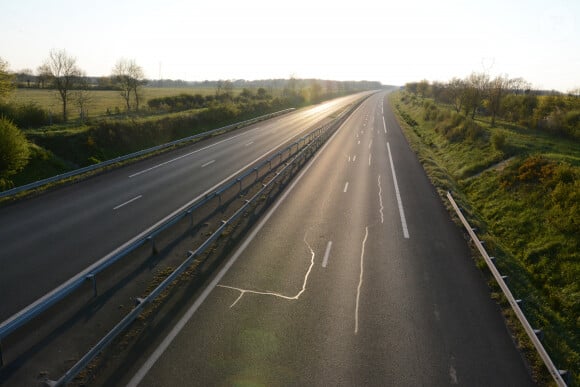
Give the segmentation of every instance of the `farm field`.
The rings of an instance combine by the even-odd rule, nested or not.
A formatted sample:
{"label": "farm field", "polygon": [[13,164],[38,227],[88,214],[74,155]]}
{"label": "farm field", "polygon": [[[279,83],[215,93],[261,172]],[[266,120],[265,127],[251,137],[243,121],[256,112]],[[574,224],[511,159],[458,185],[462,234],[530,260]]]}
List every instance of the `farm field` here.
{"label": "farm field", "polygon": [[[62,104],[60,99],[56,90],[26,88],[18,88],[10,95],[10,101],[19,105],[32,103],[56,116],[61,115]],[[110,114],[116,114],[124,111],[125,107],[125,103],[118,90],[94,90],[90,92],[90,100],[88,104],[88,117],[93,117],[104,116]],[[145,87],[141,90],[144,109],[148,100],[154,98],[160,98],[178,95],[183,93],[188,94],[193,94],[210,95],[215,94],[215,88],[167,88]],[[72,103],[69,112],[69,119],[74,120],[79,118],[81,110]],[[241,91],[234,89],[234,96]]]}

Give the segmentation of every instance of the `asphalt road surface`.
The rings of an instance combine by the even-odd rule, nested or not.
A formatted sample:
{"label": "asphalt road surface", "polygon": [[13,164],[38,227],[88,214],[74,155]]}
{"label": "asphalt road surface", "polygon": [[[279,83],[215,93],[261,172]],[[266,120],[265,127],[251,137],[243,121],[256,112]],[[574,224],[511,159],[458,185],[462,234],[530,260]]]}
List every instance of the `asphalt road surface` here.
{"label": "asphalt road surface", "polygon": [[169,333],[126,370],[126,380],[115,380],[120,384],[147,386],[224,386],[228,385],[261,386],[442,386],[455,385],[478,386],[518,386],[533,385],[528,371],[506,328],[498,306],[492,300],[480,272],[476,267],[460,231],[452,222],[415,156],[410,150],[384,99],[384,92],[370,97],[341,128],[231,257],[199,299],[195,300]]}
{"label": "asphalt road surface", "polygon": [[356,95],[341,98],[307,108],[205,141],[115,170],[99,176],[0,209],[0,321],[4,320],[83,270],[102,257],[184,205],[263,157],[289,140],[314,127],[334,112],[361,97]]}

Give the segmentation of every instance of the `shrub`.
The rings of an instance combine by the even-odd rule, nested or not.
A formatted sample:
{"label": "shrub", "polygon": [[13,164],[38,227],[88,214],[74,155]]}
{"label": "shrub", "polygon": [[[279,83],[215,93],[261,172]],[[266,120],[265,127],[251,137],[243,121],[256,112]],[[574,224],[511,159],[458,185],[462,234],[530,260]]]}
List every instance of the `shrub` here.
{"label": "shrub", "polygon": [[46,111],[33,102],[27,103],[29,104],[20,105],[17,109],[15,118],[15,122],[19,127],[24,128],[30,128],[39,127],[47,123],[47,115]]}
{"label": "shrub", "polygon": [[0,117],[0,178],[6,178],[18,172],[25,167],[28,162],[29,156],[29,147],[27,139],[21,131],[8,119],[4,117]]}
{"label": "shrub", "polygon": [[7,104],[0,104],[0,116],[3,116],[9,119],[19,128],[33,128],[40,127],[48,123],[48,113],[35,103],[31,102],[30,103],[19,105],[13,103]]}
{"label": "shrub", "polygon": [[505,147],[506,141],[506,137],[504,133],[498,132],[494,132],[492,135],[491,139],[491,143],[494,149],[498,151],[503,151]]}
{"label": "shrub", "polygon": [[430,103],[425,103],[424,113],[423,117],[425,121],[436,120],[438,116],[438,112],[439,110],[436,105],[429,102]]}

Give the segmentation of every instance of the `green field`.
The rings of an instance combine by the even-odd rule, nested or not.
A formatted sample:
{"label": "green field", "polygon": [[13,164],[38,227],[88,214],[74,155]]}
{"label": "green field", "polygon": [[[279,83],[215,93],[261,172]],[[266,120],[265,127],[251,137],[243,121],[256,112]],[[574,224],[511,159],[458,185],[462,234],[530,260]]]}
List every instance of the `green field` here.
{"label": "green field", "polygon": [[[451,190],[491,255],[496,257],[496,265],[501,273],[509,277],[508,285],[515,297],[524,300],[524,312],[533,327],[542,329],[544,333],[543,343],[558,367],[571,371],[571,385],[580,385],[580,281],[580,143],[575,139],[539,130],[520,127],[512,123],[498,122],[493,128],[488,117],[479,117],[472,121],[458,117],[449,106],[403,92],[391,96],[391,102],[400,119],[406,136],[445,203],[444,193]],[[528,354],[540,384],[549,383],[550,378],[540,372],[542,367],[531,346],[520,331],[517,335],[523,352]],[[493,296],[502,304],[502,298],[499,289],[489,278]],[[516,327],[510,308],[503,303],[509,323]],[[483,261],[478,259],[478,266],[485,267]]]}
{"label": "green field", "polygon": [[[10,101],[16,104],[26,104],[33,103],[57,116],[62,115],[62,104],[57,90],[18,88],[10,95]],[[111,90],[95,90],[90,92],[90,100],[88,104],[88,117],[97,117],[107,115],[107,111],[112,114],[125,111],[125,102],[121,96],[119,91]],[[142,107],[146,108],[148,99],[179,95],[183,93],[190,94],[212,95],[216,93],[214,88],[160,88],[144,87],[142,90]],[[80,114],[77,106],[72,103],[69,109],[69,119],[73,120],[78,119]],[[234,94],[238,94],[241,90],[234,90]]]}

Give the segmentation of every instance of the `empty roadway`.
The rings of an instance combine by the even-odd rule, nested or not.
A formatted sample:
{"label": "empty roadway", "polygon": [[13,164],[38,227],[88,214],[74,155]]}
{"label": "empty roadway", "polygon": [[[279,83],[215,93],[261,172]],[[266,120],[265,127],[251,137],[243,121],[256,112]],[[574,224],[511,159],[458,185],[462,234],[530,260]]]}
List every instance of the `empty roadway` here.
{"label": "empty roadway", "polygon": [[114,170],[78,183],[60,188],[31,199],[27,199],[0,209],[0,321],[4,320],[84,269],[97,260],[195,198],[288,141],[320,123],[329,115],[357,99],[360,94],[341,98],[300,110],[266,121]]}
{"label": "empty roadway", "polygon": [[533,385],[527,369],[506,328],[498,306],[490,298],[489,290],[471,258],[467,244],[460,231],[452,221],[405,140],[381,93],[368,99],[343,126],[232,256],[202,294],[176,322],[174,330],[161,333],[148,353],[126,362],[116,378],[124,372],[126,379],[105,381],[145,386],[239,385],[298,386],[368,386]]}

